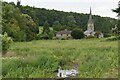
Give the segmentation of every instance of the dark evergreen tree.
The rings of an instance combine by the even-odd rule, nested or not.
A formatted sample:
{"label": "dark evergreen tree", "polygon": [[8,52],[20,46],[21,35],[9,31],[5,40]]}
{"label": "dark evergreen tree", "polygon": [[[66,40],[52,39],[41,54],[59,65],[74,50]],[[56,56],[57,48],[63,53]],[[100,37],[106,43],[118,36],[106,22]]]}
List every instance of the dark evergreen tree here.
{"label": "dark evergreen tree", "polygon": [[50,31],[49,24],[46,20],[43,26],[43,34],[46,33],[48,34]]}
{"label": "dark evergreen tree", "polygon": [[75,39],[80,39],[84,38],[84,35],[82,30],[78,28],[76,28],[72,31],[71,36]]}
{"label": "dark evergreen tree", "polygon": [[52,26],[55,31],[57,31],[61,30],[62,26],[59,22],[60,21],[55,21]]}
{"label": "dark evergreen tree", "polygon": [[118,3],[118,8],[117,8],[114,10],[112,10],[118,14],[118,19],[117,28],[116,27],[115,32],[117,30],[117,34],[120,35],[120,0]]}
{"label": "dark evergreen tree", "polygon": [[17,7],[19,7],[21,3],[21,0],[17,0]]}

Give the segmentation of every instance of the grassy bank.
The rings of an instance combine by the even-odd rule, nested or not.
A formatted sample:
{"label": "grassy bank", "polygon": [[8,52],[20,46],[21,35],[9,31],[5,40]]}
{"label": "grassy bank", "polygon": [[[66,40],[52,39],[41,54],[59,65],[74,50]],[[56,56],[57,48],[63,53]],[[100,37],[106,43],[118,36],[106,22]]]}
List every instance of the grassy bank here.
{"label": "grassy bank", "polygon": [[65,69],[70,69],[76,66],[78,67],[79,74],[78,77],[83,78],[91,78],[110,77],[117,77],[118,58],[118,54],[117,41],[113,41],[109,42],[105,41],[102,41],[98,39],[84,39],[82,40],[41,40],[29,42],[16,42],[12,43],[12,44],[9,51],[5,56],[3,59],[3,77],[21,77],[25,77],[40,78],[38,77],[45,78],[55,78],[57,73],[58,72],[56,72],[59,67],[61,67]]}

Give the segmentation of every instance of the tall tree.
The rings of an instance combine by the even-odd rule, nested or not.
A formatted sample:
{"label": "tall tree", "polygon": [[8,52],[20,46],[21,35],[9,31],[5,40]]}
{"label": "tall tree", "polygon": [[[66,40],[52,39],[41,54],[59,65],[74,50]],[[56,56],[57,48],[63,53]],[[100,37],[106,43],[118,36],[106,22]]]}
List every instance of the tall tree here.
{"label": "tall tree", "polygon": [[46,20],[43,26],[43,34],[46,33],[48,34],[50,31],[49,24]]}
{"label": "tall tree", "polygon": [[22,31],[19,24],[20,24],[19,19],[22,19],[20,18],[22,13],[20,12],[19,8],[17,8],[10,4],[4,3],[3,2],[2,10],[3,8],[2,18],[3,16],[2,23],[3,27],[2,28],[2,33],[7,32],[8,34],[8,36],[13,37],[11,38],[15,41],[22,41],[23,39],[22,35],[23,37]]}
{"label": "tall tree", "polygon": [[118,8],[117,8],[113,10],[114,12],[118,13],[119,17],[120,15],[120,0],[118,3]]}
{"label": "tall tree", "polygon": [[6,32],[8,33],[8,37],[9,36],[15,41],[23,41],[27,40],[27,41],[35,39],[36,34],[40,31],[39,30],[35,23],[32,19],[28,14],[22,14],[18,7],[16,7],[13,5],[7,3],[3,3],[2,7],[3,9],[3,15],[2,13],[3,21],[2,19],[3,28],[2,26],[3,31],[2,31],[3,33]]}
{"label": "tall tree", "polygon": [[62,25],[58,22],[60,21],[55,21],[52,26],[54,30],[58,31],[61,30]]}
{"label": "tall tree", "polygon": [[118,14],[118,21],[117,28],[115,29],[119,30],[117,32],[119,36],[120,34],[120,0],[118,3],[118,8],[117,8],[114,10],[112,11],[115,12]]}
{"label": "tall tree", "polygon": [[37,27],[35,23],[30,16],[26,14],[22,14],[24,25],[25,28],[24,29],[26,36],[25,36],[27,41],[29,41],[35,39],[37,34],[39,33],[39,30],[38,25]]}

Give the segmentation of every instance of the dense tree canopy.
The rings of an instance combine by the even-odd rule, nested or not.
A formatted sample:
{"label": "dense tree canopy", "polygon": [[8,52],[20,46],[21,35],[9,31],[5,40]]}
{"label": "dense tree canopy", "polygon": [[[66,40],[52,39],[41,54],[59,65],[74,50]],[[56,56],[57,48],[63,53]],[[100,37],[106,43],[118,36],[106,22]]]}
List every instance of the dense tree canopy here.
{"label": "dense tree canopy", "polygon": [[[86,30],[87,24],[87,23],[89,16],[88,14],[84,14],[71,12],[66,12],[53,10],[49,10],[42,8],[38,8],[26,6],[21,6],[21,8],[20,8],[23,13],[27,14],[33,18],[33,19],[36,23],[37,24],[40,26],[43,26],[45,21],[47,20],[50,26],[52,27],[52,26],[56,21],[60,21],[58,22],[60,23],[62,27],[60,28],[64,29],[66,28],[69,29],[74,29],[76,27],[80,28],[84,30]],[[93,17],[95,24],[95,30],[100,31],[107,34],[111,32],[111,28],[115,26],[117,20],[107,17],[102,17],[95,15]]]}
{"label": "dense tree canopy", "polygon": [[21,12],[18,7],[17,7],[12,3],[13,4],[3,3],[2,7],[3,9],[2,18],[3,16],[2,21],[2,26],[3,24],[2,31],[3,29],[2,33],[7,32],[8,34],[8,36],[13,37],[11,38],[15,41],[26,41],[33,40],[38,32],[38,28],[35,23],[32,19],[28,14],[25,14],[21,13]]}

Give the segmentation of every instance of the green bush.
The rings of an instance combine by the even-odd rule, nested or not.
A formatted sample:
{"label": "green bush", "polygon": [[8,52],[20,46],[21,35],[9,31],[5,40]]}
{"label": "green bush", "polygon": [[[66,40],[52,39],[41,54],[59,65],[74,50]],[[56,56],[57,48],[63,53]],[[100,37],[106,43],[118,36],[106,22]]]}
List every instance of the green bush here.
{"label": "green bush", "polygon": [[111,37],[111,34],[104,34],[104,37]]}
{"label": "green bush", "polygon": [[3,33],[5,34],[1,36],[2,40],[2,52],[3,56],[5,53],[6,55],[8,48],[9,50],[10,44],[12,41],[13,40],[9,37],[8,37],[7,33]]}
{"label": "green bush", "polygon": [[107,41],[115,41],[119,39],[120,39],[120,36],[112,36],[105,39]]}
{"label": "green bush", "polygon": [[54,33],[55,32],[51,31],[47,34],[46,32],[42,34],[38,34],[36,38],[37,40],[46,39],[44,40],[53,39],[54,35]]}
{"label": "green bush", "polygon": [[84,35],[82,30],[77,28],[76,28],[72,31],[71,36],[75,39],[79,39],[84,38]]}

